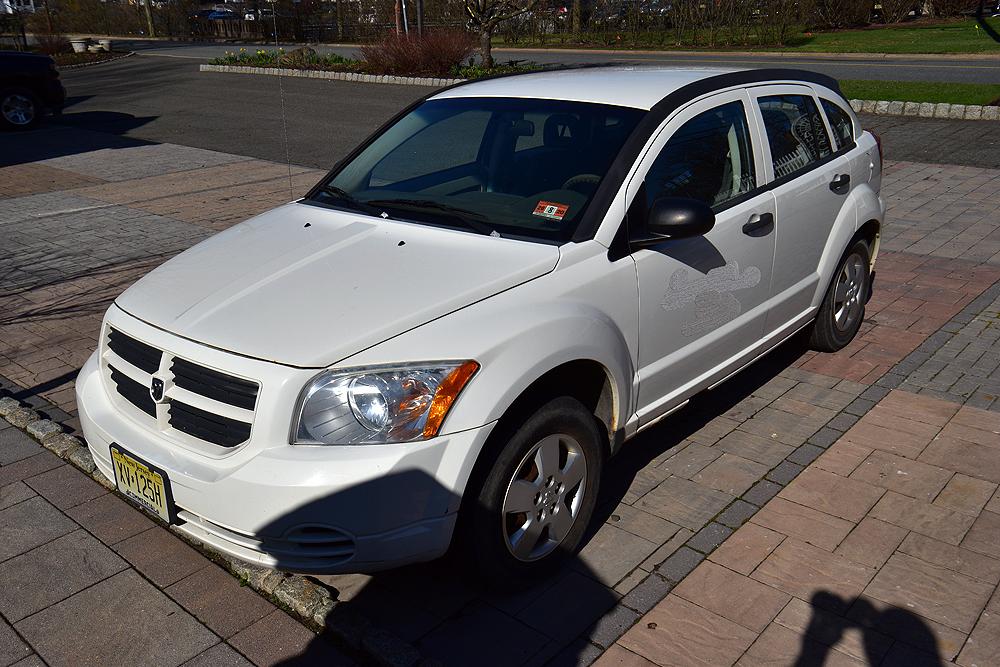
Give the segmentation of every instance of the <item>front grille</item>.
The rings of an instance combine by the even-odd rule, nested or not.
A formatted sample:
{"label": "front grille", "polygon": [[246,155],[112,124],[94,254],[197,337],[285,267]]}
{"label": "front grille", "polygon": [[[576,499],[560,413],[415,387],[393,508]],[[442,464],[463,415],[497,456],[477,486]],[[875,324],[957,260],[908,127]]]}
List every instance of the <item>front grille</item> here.
{"label": "front grille", "polygon": [[211,442],[224,447],[233,447],[243,442],[249,437],[251,425],[250,424],[208,412],[175,400],[169,403],[169,422],[172,427],[197,438]]}
{"label": "front grille", "polygon": [[[114,329],[109,329],[107,343],[109,350],[129,364],[116,366],[115,355],[108,356],[108,371],[117,391],[126,401],[157,420],[161,428],[169,427],[203,441],[229,449],[249,439],[253,417],[246,421],[232,418],[234,411],[226,406],[251,412],[255,407],[259,388],[257,383],[223,373],[180,358],[170,358],[169,354]],[[163,401],[164,409],[160,413],[150,393],[154,373],[159,370],[164,353],[168,355],[173,386],[185,391],[183,402],[171,395],[172,390],[168,379]]]}
{"label": "front grille", "polygon": [[255,406],[258,389],[257,383],[248,381],[205,368],[180,358],[175,358],[171,367],[175,385],[196,393],[219,401],[224,403],[245,409],[252,410]]}
{"label": "front grille", "polygon": [[117,390],[120,395],[136,407],[153,417],[156,417],[156,406],[149,393],[149,389],[126,375],[114,367],[109,366],[112,381],[116,384]]}
{"label": "front grille", "polygon": [[134,366],[148,373],[153,373],[158,370],[162,355],[161,351],[146,344],[136,340],[114,329],[110,329],[108,337],[108,347],[120,357]]}

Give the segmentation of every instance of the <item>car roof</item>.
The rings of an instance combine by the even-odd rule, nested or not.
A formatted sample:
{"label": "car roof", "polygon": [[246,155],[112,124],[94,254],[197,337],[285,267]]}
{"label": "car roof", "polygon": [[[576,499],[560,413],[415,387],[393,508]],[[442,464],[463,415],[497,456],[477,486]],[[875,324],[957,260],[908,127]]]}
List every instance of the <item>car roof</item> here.
{"label": "car roof", "polygon": [[[599,66],[558,69],[485,79],[457,85],[432,95],[428,99],[479,97],[535,98],[585,102],[630,107],[648,110],[672,93],[690,84],[714,77],[720,77],[719,88],[726,87],[741,81],[726,81],[726,74],[755,71],[742,68],[643,66]],[[774,80],[815,81],[816,73],[794,70],[759,70],[762,76],[782,74]]]}

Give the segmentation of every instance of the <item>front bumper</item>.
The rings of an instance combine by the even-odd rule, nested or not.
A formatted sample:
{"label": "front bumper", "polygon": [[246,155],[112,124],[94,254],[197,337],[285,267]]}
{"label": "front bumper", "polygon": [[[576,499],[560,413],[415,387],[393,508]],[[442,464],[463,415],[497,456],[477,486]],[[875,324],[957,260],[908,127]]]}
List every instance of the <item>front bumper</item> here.
{"label": "front bumper", "polygon": [[178,529],[224,553],[249,562],[290,571],[320,573],[369,572],[436,558],[448,550],[465,483],[492,425],[446,435],[428,441],[398,445],[354,446],[292,446],[284,442],[255,443],[253,451],[227,458],[210,458],[180,446],[149,430],[118,409],[109,396],[96,352],[82,369],[77,381],[77,399],[83,432],[98,469],[110,479],[114,479],[109,449],[112,442],[166,471],[178,513]]}

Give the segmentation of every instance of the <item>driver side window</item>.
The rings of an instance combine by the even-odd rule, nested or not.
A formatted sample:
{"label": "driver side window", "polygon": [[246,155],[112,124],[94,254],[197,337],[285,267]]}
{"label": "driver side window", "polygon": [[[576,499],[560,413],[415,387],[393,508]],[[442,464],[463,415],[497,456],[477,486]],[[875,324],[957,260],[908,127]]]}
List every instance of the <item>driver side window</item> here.
{"label": "driver side window", "polygon": [[742,102],[734,101],[699,114],[682,125],[667,142],[650,168],[644,180],[647,210],[656,199],[663,197],[683,197],[699,200],[716,209],[754,189],[756,180],[751,143],[746,114]]}

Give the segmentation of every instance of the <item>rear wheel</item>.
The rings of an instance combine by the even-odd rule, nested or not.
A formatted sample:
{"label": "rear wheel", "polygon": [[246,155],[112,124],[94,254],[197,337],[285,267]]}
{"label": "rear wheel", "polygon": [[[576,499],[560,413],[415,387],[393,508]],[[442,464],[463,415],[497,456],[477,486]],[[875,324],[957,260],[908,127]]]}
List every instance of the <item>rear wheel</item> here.
{"label": "rear wheel", "polygon": [[36,124],[41,114],[41,107],[35,95],[25,88],[8,88],[0,91],[0,122],[5,127],[11,129],[26,129]]}
{"label": "rear wheel", "polygon": [[857,333],[864,318],[866,301],[868,297],[870,285],[870,254],[867,244],[860,239],[850,247],[838,266],[832,282],[821,306],[811,334],[810,345],[815,350],[826,352],[834,352],[840,350],[851,342]]}
{"label": "rear wheel", "polygon": [[594,510],[604,458],[601,432],[594,416],[577,399],[562,397],[548,402],[528,418],[503,444],[475,499],[469,497],[463,510],[464,538],[475,557],[479,571],[491,582],[509,586],[520,581],[527,583],[552,571],[578,547]]}

